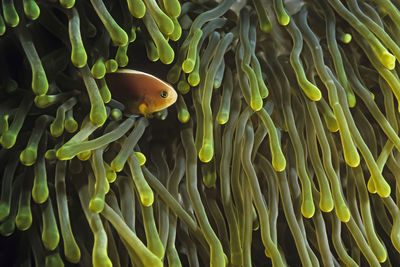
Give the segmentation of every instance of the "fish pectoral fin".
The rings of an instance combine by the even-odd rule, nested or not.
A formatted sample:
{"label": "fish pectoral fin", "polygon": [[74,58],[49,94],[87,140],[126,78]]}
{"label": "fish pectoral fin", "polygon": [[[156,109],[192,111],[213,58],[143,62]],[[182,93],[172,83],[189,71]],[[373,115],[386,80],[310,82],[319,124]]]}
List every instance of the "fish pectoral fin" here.
{"label": "fish pectoral fin", "polygon": [[146,116],[148,113],[147,111],[148,107],[146,104],[143,103],[139,105],[138,108],[140,113]]}

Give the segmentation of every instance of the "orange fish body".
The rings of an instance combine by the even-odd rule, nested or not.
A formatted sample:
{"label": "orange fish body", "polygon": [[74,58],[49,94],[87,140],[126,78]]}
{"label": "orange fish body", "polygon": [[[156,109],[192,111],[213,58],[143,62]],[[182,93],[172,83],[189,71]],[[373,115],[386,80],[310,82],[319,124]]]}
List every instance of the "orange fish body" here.
{"label": "orange fish body", "polygon": [[106,75],[106,81],[109,88],[114,99],[124,104],[130,112],[147,116],[152,113],[165,109],[175,103],[177,98],[177,93],[171,85],[152,75],[144,72],[127,69],[122,69]]}

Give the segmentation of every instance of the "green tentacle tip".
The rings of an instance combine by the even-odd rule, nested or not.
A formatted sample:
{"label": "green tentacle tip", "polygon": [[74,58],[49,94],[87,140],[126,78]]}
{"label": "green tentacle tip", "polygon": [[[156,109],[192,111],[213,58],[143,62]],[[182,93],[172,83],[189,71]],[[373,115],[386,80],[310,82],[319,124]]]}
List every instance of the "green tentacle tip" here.
{"label": "green tentacle tip", "polygon": [[32,20],[36,20],[39,17],[40,13],[40,9],[39,7],[34,0],[24,0],[23,3],[24,12],[28,19]]}
{"label": "green tentacle tip", "polygon": [[78,124],[76,120],[72,118],[67,118],[65,121],[65,122],[64,126],[66,131],[70,133],[72,133],[76,132],[78,128]]}
{"label": "green tentacle tip", "polygon": [[339,130],[339,126],[337,121],[334,115],[332,113],[332,116],[324,116],[325,118],[326,123],[327,127],[330,132],[337,132]]}
{"label": "green tentacle tip", "polygon": [[102,79],[101,81],[100,79],[99,90],[100,94],[102,99],[104,103],[107,103],[111,101],[111,93],[104,79]]}
{"label": "green tentacle tip", "polygon": [[180,4],[178,0],[164,0],[164,4],[167,14],[173,18],[178,18],[181,12],[181,8]]}
{"label": "green tentacle tip", "polygon": [[278,155],[274,155],[272,159],[272,163],[274,170],[278,172],[282,172],[286,167],[286,160],[283,154],[282,153],[278,153]]}
{"label": "green tentacle tip", "polygon": [[351,91],[350,91],[346,93],[347,96],[348,106],[351,108],[355,107],[356,103],[356,98],[353,92]]}
{"label": "green tentacle tip", "polygon": [[120,120],[121,118],[122,120],[122,111],[119,109],[112,109],[110,115],[111,119],[115,120],[116,121]]}
{"label": "green tentacle tip", "polygon": [[32,215],[29,209],[29,211],[28,212],[27,208],[22,208],[25,209],[17,214],[15,222],[18,229],[22,231],[29,229],[32,224]]}
{"label": "green tentacle tip", "polygon": [[350,211],[346,205],[340,205],[342,206],[337,206],[335,207],[336,211],[336,214],[340,221],[345,222],[345,223],[349,221],[351,217]]}
{"label": "green tentacle tip", "polygon": [[56,149],[50,149],[46,151],[45,154],[45,159],[49,160],[53,160],[57,159],[56,152],[57,152]]}
{"label": "green tentacle tip", "polygon": [[14,132],[8,131],[1,136],[0,142],[4,149],[9,149],[14,146],[14,145],[16,141],[17,136]]}
{"label": "green tentacle tip", "polygon": [[150,41],[146,42],[146,51],[148,59],[154,62],[158,60],[159,58],[159,53],[153,41],[149,40]]}
{"label": "green tentacle tip", "polygon": [[169,64],[173,62],[175,56],[174,51],[165,39],[160,46],[157,47],[161,62],[165,64]]}
{"label": "green tentacle tip", "polygon": [[2,221],[9,216],[10,212],[10,206],[6,203],[4,201],[0,201],[0,221]]}
{"label": "green tentacle tip", "polygon": [[169,36],[169,38],[173,41],[178,41],[180,38],[182,34],[182,29],[180,25],[178,20],[176,19],[173,20],[174,24],[174,30]]}
{"label": "green tentacle tip", "polygon": [[321,91],[315,86],[314,85],[310,83],[308,86],[309,86],[305,92],[307,96],[308,97],[312,100],[315,101],[319,101],[321,99],[322,95]]}
{"label": "green tentacle tip", "polygon": [[106,73],[106,67],[104,63],[104,59],[103,58],[99,58],[92,67],[91,72],[92,76],[96,79],[100,79],[104,77]]}
{"label": "green tentacle tip", "polygon": [[376,190],[379,196],[383,198],[385,198],[389,197],[391,192],[391,188],[389,184],[383,179],[382,175],[380,179],[375,179],[376,183],[375,181]]}
{"label": "green tentacle tip", "polygon": [[133,16],[137,18],[143,18],[145,14],[146,10],[146,7],[142,0],[127,0],[128,8],[130,12],[132,15]]}
{"label": "green tentacle tip", "polygon": [[111,167],[110,169],[106,170],[106,176],[108,183],[112,183],[116,180],[117,176],[116,172],[112,170],[111,171]]}
{"label": "green tentacle tip", "polygon": [[37,107],[40,108],[45,108],[53,104],[55,99],[47,95],[40,95],[42,96],[37,96],[34,98],[34,102]]}
{"label": "green tentacle tip", "polygon": [[74,7],[75,3],[75,0],[59,0],[59,1],[61,5],[62,6],[67,9],[69,9],[73,7]]}
{"label": "green tentacle tip", "polygon": [[104,208],[104,199],[98,197],[94,197],[94,198],[90,200],[89,207],[90,211],[94,213],[100,213]]}
{"label": "green tentacle tip", "polygon": [[105,64],[106,71],[107,73],[111,73],[117,71],[118,67],[118,65],[117,61],[113,59],[110,59],[106,61]]}
{"label": "green tentacle tip", "polygon": [[263,102],[261,97],[260,96],[258,97],[252,98],[250,102],[251,102],[250,104],[251,108],[255,111],[260,111],[263,106]]}
{"label": "green tentacle tip", "polygon": [[190,90],[190,85],[185,81],[179,81],[179,84],[178,82],[177,88],[180,93],[184,95],[188,93]]}
{"label": "green tentacle tip", "polygon": [[278,21],[280,25],[285,26],[287,26],[288,25],[290,21],[290,17],[286,14],[286,11],[283,15],[282,13],[282,16],[278,17]]}
{"label": "green tentacle tip", "polygon": [[174,29],[174,24],[172,20],[165,14],[163,13],[157,16],[157,24],[160,30],[163,34],[170,35],[173,33]]}
{"label": "green tentacle tip", "polygon": [[128,46],[120,46],[117,51],[115,59],[118,64],[120,67],[124,67],[128,64],[129,60],[129,59],[126,53],[127,53],[127,50]]}
{"label": "green tentacle tip", "polygon": [[174,84],[178,82],[181,72],[180,66],[178,64],[174,64],[170,69],[167,74],[167,80],[170,84]]}
{"label": "green tentacle tip", "polygon": [[121,162],[121,161],[117,156],[111,163],[110,165],[112,170],[114,170],[116,172],[121,172],[124,167],[124,162]]}
{"label": "green tentacle tip", "polygon": [[73,245],[72,243],[68,249],[68,247],[64,247],[64,254],[66,259],[70,262],[75,264],[79,263],[79,262],[81,258],[81,253],[79,248],[77,244],[74,241]]}
{"label": "green tentacle tip", "polygon": [[200,83],[200,77],[198,73],[196,72],[191,72],[188,76],[188,82],[191,86],[195,87],[196,86]]}
{"label": "green tentacle tip", "polygon": [[190,118],[190,114],[187,109],[183,109],[178,112],[178,120],[182,123],[186,123],[188,122]]}
{"label": "green tentacle tip", "polygon": [[387,253],[385,248],[380,245],[377,247],[379,247],[379,251],[377,251],[377,255],[376,256],[378,260],[380,263],[384,263],[387,259]]}
{"label": "green tentacle tip", "polygon": [[15,217],[10,217],[4,222],[0,225],[0,233],[1,235],[6,237],[10,236],[14,233],[15,229]]}
{"label": "green tentacle tip", "polygon": [[44,71],[34,71],[32,77],[32,89],[36,95],[44,95],[47,93],[48,87],[49,86],[48,83],[46,75]]}
{"label": "green tentacle tip", "polygon": [[129,40],[128,35],[123,29],[118,26],[114,30],[113,28],[113,32],[110,32],[111,39],[112,39],[114,44],[118,46],[125,46],[128,44]]}
{"label": "green tentacle tip", "polygon": [[321,193],[321,196],[319,206],[322,212],[328,212],[332,211],[334,207],[334,203],[331,195],[325,196]]}
{"label": "green tentacle tip", "polygon": [[132,26],[131,29],[129,39],[129,43],[131,43],[135,41],[136,39],[136,26]]}
{"label": "green tentacle tip", "polygon": [[352,35],[348,33],[346,33],[342,35],[340,39],[343,43],[347,44],[351,42],[352,38]]}
{"label": "green tentacle tip", "polygon": [[[85,161],[89,160],[92,155],[92,151],[91,150],[87,150],[77,154],[76,157],[81,161]],[[72,155],[71,157],[70,155],[68,159],[71,159],[76,155]]]}
{"label": "green tentacle tip", "polygon": [[9,27],[16,27],[19,23],[19,17],[14,5],[9,3],[7,4],[3,3],[3,13],[4,19]]}
{"label": "green tentacle tip", "polygon": [[205,162],[205,163],[210,162],[213,157],[214,153],[214,149],[213,146],[209,145],[210,144],[206,144],[202,146],[199,153],[199,157],[200,161]]}
{"label": "green tentacle tip", "polygon": [[22,151],[20,155],[20,159],[21,163],[25,165],[25,166],[29,166],[33,165],[36,161],[37,157],[37,150],[29,147],[26,148],[26,149]]}
{"label": "green tentacle tip", "polygon": [[367,188],[369,192],[373,194],[377,193],[377,192],[374,180],[373,179],[369,179],[367,183]]}
{"label": "green tentacle tip", "polygon": [[226,124],[229,119],[229,113],[227,112],[220,112],[222,113],[218,113],[217,116],[216,121],[217,119],[218,124],[222,124],[220,125]]}
{"label": "green tentacle tip", "polygon": [[311,198],[310,200],[306,199],[308,200],[304,200],[301,206],[301,211],[302,215],[306,218],[310,218],[314,215],[315,211],[315,207],[313,202]]}
{"label": "green tentacle tip", "polygon": [[[82,161],[86,161],[90,159],[91,155],[92,154],[90,150],[89,150],[87,151],[86,151],[79,153],[76,155],[78,159]],[[71,159],[73,156],[70,158],[67,159]]]}
{"label": "green tentacle tip", "polygon": [[356,149],[353,151],[347,151],[347,149],[344,149],[344,157],[347,164],[351,167],[357,167],[360,163],[360,157]]}
{"label": "green tentacle tip", "polygon": [[[69,152],[69,147],[68,145],[64,145],[56,151],[56,157],[60,160],[68,160],[72,159],[75,155],[73,155],[71,156]],[[53,150],[49,150],[45,153],[47,154],[49,152]]]}
{"label": "green tentacle tip", "polygon": [[150,188],[149,191],[144,191],[146,192],[140,193],[140,196],[141,202],[144,206],[148,207],[152,205],[154,201],[154,195]]}
{"label": "green tentacle tip", "polygon": [[47,231],[43,231],[42,236],[42,241],[45,248],[50,251],[54,250],[58,245],[60,239],[58,231],[49,230]]}
{"label": "green tentacle tip", "polygon": [[50,126],[50,132],[52,136],[57,137],[61,136],[63,134],[64,130],[64,123],[63,121],[55,120]]}
{"label": "green tentacle tip", "polygon": [[144,165],[146,162],[146,157],[143,153],[139,152],[134,152],[136,157],[138,161],[140,166]]}
{"label": "green tentacle tip", "polygon": [[85,50],[83,46],[81,47],[76,47],[72,46],[71,58],[71,62],[73,63],[75,67],[80,68],[84,67],[86,65],[87,61],[87,55]]}
{"label": "green tentacle tip", "polygon": [[49,194],[49,191],[47,185],[34,185],[34,187],[32,189],[32,197],[35,203],[40,204],[44,203],[48,198]]}
{"label": "green tentacle tip", "polygon": [[107,113],[104,104],[97,107],[92,107],[92,109],[90,113],[90,120],[94,125],[99,127],[103,125],[105,122],[107,118]]}
{"label": "green tentacle tip", "polygon": [[382,53],[381,57],[381,61],[382,63],[387,69],[392,70],[395,68],[395,64],[396,58],[390,53],[386,51]]}
{"label": "green tentacle tip", "polygon": [[187,59],[183,62],[182,66],[182,70],[186,73],[191,73],[193,70],[195,66],[195,61],[192,59]]}

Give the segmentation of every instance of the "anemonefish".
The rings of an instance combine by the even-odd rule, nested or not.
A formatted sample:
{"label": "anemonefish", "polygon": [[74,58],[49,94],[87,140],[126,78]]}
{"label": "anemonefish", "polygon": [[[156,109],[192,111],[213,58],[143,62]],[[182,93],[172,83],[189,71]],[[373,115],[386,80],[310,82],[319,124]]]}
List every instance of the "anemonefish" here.
{"label": "anemonefish", "polygon": [[117,71],[106,75],[106,81],[112,95],[112,98],[124,104],[131,113],[136,114],[142,114],[146,116],[152,116],[149,114],[165,109],[177,101],[177,93],[171,85],[152,75],[144,72],[128,69],[121,69]]}

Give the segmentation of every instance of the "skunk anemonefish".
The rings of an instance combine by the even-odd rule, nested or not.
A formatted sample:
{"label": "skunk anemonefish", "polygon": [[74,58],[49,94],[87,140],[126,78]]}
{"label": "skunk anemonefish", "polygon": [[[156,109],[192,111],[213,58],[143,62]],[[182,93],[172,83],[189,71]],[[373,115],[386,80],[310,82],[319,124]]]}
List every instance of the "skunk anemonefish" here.
{"label": "skunk anemonefish", "polygon": [[152,113],[165,109],[177,101],[177,93],[171,85],[152,75],[144,72],[128,69],[121,69],[117,71],[106,75],[106,81],[109,88],[114,99],[124,104],[131,113],[136,114],[142,114],[147,117]]}

